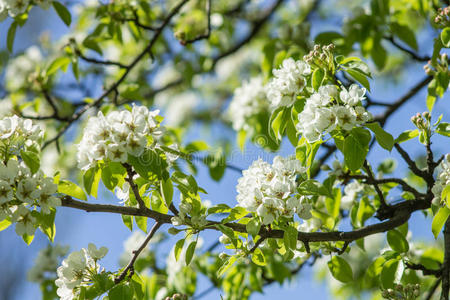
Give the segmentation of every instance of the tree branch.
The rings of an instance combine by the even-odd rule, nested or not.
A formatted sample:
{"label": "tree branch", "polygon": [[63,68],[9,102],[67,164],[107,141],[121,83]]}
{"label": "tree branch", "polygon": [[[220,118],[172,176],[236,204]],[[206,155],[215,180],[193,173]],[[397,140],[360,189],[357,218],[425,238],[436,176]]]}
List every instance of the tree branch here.
{"label": "tree branch", "polygon": [[133,255],[130,261],[123,271],[119,274],[119,276],[114,279],[115,284],[117,284],[121,282],[130,271],[131,276],[134,272],[134,264],[137,259],[142,251],[143,251],[148,244],[151,239],[162,224],[163,223],[156,222],[150,231],[141,245],[138,249],[133,251]]}
{"label": "tree branch", "polygon": [[169,23],[171,20],[179,11],[189,0],[182,0],[175,6],[169,14],[164,20],[162,24],[155,33],[147,47],[125,68],[125,71],[119,79],[108,89],[102,94],[93,102],[85,105],[79,111],[72,115],[72,116],[67,124],[61,128],[59,132],[52,138],[44,143],[42,149],[43,149],[53,142],[60,138],[68,129],[72,124],[76,121],[88,110],[93,107],[97,107],[110,93],[117,89],[117,88],[126,78],[130,72],[146,55],[146,54],[151,53],[152,48],[162,33],[164,29]]}
{"label": "tree branch", "polygon": [[441,300],[448,300],[449,298],[450,280],[450,218],[448,218],[445,224],[444,231],[443,230],[444,238],[444,257],[442,273],[442,285]]}
{"label": "tree branch", "polygon": [[207,39],[210,37],[211,31],[211,0],[206,0],[206,4],[207,20],[207,29],[206,33],[202,34],[199,35],[194,38],[189,40],[185,40],[180,43],[183,45],[185,45],[190,44],[203,39]]}
{"label": "tree branch", "polygon": [[431,58],[428,56],[421,56],[416,53],[413,51],[403,46],[396,41],[393,36],[388,36],[383,38],[387,40],[398,49],[407,54],[413,59],[419,62],[426,62],[430,60]]}

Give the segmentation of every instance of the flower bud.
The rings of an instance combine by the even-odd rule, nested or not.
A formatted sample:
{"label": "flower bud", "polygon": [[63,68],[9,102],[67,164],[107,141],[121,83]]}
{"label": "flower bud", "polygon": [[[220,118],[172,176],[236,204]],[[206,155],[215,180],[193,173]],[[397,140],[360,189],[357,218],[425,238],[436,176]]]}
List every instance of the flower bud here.
{"label": "flower bud", "polygon": [[172,225],[177,226],[179,226],[183,224],[183,222],[181,218],[176,216],[171,218]]}
{"label": "flower bud", "polygon": [[219,242],[223,244],[227,244],[231,243],[231,239],[227,236],[223,234],[223,235],[220,236],[219,241]]}

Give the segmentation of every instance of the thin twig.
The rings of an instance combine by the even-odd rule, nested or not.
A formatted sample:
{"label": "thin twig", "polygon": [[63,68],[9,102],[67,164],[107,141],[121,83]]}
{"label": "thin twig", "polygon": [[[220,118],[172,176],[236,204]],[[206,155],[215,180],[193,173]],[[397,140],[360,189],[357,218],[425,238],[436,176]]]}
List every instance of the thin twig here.
{"label": "thin twig", "polygon": [[184,45],[190,44],[203,39],[207,39],[210,37],[211,31],[211,0],[206,0],[206,4],[207,20],[207,29],[206,33],[202,34],[199,35],[192,39],[186,40],[181,41],[181,44]]}
{"label": "thin twig", "polygon": [[428,293],[424,299],[427,300],[431,300],[434,294],[438,287],[441,282],[442,279],[440,278],[438,278],[432,286],[428,292]]}
{"label": "thin twig", "polygon": [[384,39],[388,40],[391,44],[401,51],[406,53],[413,59],[420,62],[426,62],[430,60],[431,58],[428,56],[421,56],[416,53],[413,51],[403,46],[396,41],[393,36],[386,36],[388,37],[384,37]]}
{"label": "thin twig", "polygon": [[408,165],[411,171],[416,175],[425,179],[426,175],[427,177],[427,172],[418,168],[416,164],[411,158],[407,152],[397,143],[395,143],[394,146],[399,153]]}
{"label": "thin twig", "polygon": [[431,275],[435,276],[436,277],[440,277],[442,274],[442,269],[430,269],[421,264],[417,264],[409,262],[406,262],[405,265],[408,269],[416,270],[418,271],[422,271],[422,272],[424,276]]}
{"label": "thin twig", "polygon": [[140,209],[142,209],[146,208],[145,202],[143,200],[139,192],[139,188],[138,187],[134,181],[133,178],[135,174],[135,173],[130,165],[126,163],[123,164],[127,172],[128,177],[125,177],[125,180],[129,183],[135,197],[138,203]]}
{"label": "thin twig", "polygon": [[368,164],[366,159],[364,162],[364,167],[368,176],[369,181],[367,182],[373,185],[376,191],[380,201],[381,206],[380,207],[381,210],[384,210],[389,209],[389,205],[387,204],[383,194],[381,190],[376,181],[370,166]]}
{"label": "thin twig", "polygon": [[189,0],[182,0],[175,6],[169,14],[164,20],[162,24],[155,33],[148,45],[141,52],[127,67],[121,77],[108,89],[102,94],[93,102],[85,105],[79,111],[72,115],[69,122],[64,126],[60,130],[55,136],[44,143],[43,149],[63,135],[73,123],[79,119],[83,114],[91,108],[99,106],[103,100],[121,84],[126,78],[130,72],[147,54],[151,53],[151,50],[158,39],[161,35],[164,28],[168,25],[171,20],[178,12]]}
{"label": "thin twig", "polygon": [[145,249],[151,239],[162,224],[163,223],[157,222],[156,222],[152,228],[139,248],[133,251],[133,255],[130,261],[123,271],[114,279],[115,284],[117,284],[121,282],[129,272],[131,276],[134,272],[134,264],[137,259],[142,251]]}
{"label": "thin twig", "polygon": [[78,57],[87,62],[103,65],[110,66],[115,66],[121,68],[126,69],[129,67],[128,66],[119,62],[108,60],[102,60],[90,57],[85,56],[78,48],[75,48],[75,52]]}

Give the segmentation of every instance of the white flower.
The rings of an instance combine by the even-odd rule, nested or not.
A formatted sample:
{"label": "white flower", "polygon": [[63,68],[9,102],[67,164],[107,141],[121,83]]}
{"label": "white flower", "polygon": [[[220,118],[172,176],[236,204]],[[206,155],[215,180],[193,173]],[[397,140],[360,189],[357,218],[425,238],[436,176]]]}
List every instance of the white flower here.
{"label": "white flower", "polygon": [[240,206],[246,208],[249,212],[253,212],[261,218],[263,224],[269,224],[276,220],[281,216],[289,218],[301,208],[299,200],[292,196],[296,191],[297,184],[296,180],[298,176],[306,171],[305,167],[293,156],[285,158],[276,155],[272,165],[259,159],[253,162],[248,169],[243,171],[243,177],[239,178],[237,187],[236,187],[238,194],[236,199]]}
{"label": "white flower", "polygon": [[89,119],[81,141],[78,145],[78,151],[77,155],[78,165],[82,170],[86,170],[94,166],[98,161],[107,160],[124,163],[128,158],[128,154],[139,156],[143,153],[147,146],[149,136],[155,140],[161,133],[159,122],[158,111],[149,111],[145,106],[133,106],[132,111],[124,110],[111,112],[105,117],[100,111],[97,116]]}
{"label": "white flower", "polygon": [[18,15],[23,13],[27,9],[29,2],[29,0],[4,0],[6,4],[6,8],[8,9],[8,12],[11,17],[14,17]]}
{"label": "white flower", "polygon": [[39,197],[40,193],[40,192],[37,188],[37,183],[36,179],[32,178],[25,178],[19,182],[16,192],[16,195],[19,200],[26,203],[31,204]]}
{"label": "white flower", "polygon": [[128,182],[124,182],[122,186],[122,188],[116,187],[115,193],[117,198],[121,200],[120,204],[121,203],[125,203],[129,201],[130,197],[130,185]]}
{"label": "white flower", "polygon": [[61,200],[53,195],[57,192],[57,185],[55,184],[54,183],[52,178],[47,177],[47,178],[42,179],[40,183],[39,196],[37,200],[41,209],[41,211],[45,214],[49,214],[50,212],[50,208],[52,207],[61,206]]}
{"label": "white flower", "polygon": [[28,273],[28,280],[33,282],[42,283],[50,277],[52,277],[60,263],[59,259],[66,255],[69,248],[68,246],[54,245],[56,246],[50,246],[40,251],[35,259],[35,263]]}
{"label": "white flower", "polygon": [[364,98],[366,90],[367,89],[359,87],[357,84],[352,84],[347,91],[343,86],[340,93],[340,97],[343,102],[348,105],[353,106],[354,106],[361,102]]}
{"label": "white flower", "polygon": [[242,86],[237,88],[235,91],[227,112],[227,117],[232,123],[233,129],[237,131],[243,130],[248,131],[252,130],[251,120],[261,113],[268,110],[269,103],[266,97],[266,90],[263,84],[263,81],[261,77],[253,77],[249,81],[243,82]]}
{"label": "white flower", "polygon": [[2,180],[0,180],[0,204],[3,204],[12,200],[13,196],[13,191],[9,183]]}
{"label": "white flower", "polygon": [[310,74],[311,70],[309,65],[302,61],[296,61],[292,58],[288,58],[283,61],[279,69],[274,69],[273,72],[274,78],[269,83],[267,89],[267,97],[271,103],[272,108],[276,108],[282,106],[289,106],[294,103],[298,94],[302,91],[306,84],[305,76]]}
{"label": "white flower", "polygon": [[98,260],[102,258],[107,254],[108,250],[106,247],[102,247],[98,249],[97,249],[95,245],[91,243],[89,243],[88,246],[88,253],[94,260]]}
{"label": "white flower", "polygon": [[16,223],[15,232],[16,230],[17,235],[21,236],[25,234],[29,235],[30,236],[34,235],[36,219],[31,215],[31,211],[24,206],[20,205],[14,208],[13,216],[13,220],[18,223]]}
{"label": "white flower", "polygon": [[19,118],[15,115],[11,117],[7,117],[1,120],[0,121],[0,139],[6,139],[10,137],[14,134],[16,130],[19,125]]}
{"label": "white flower", "polygon": [[434,186],[432,187],[432,191],[434,196],[433,200],[433,204],[438,204],[442,201],[441,196],[442,192],[446,187],[450,185],[450,154],[446,154],[444,158],[438,167],[439,171],[439,173],[436,179]]}
{"label": "white flower", "polygon": [[334,111],[337,117],[337,121],[339,126],[343,129],[348,131],[352,129],[355,126],[356,122],[356,117],[348,107],[342,106],[336,106],[338,107],[334,107]]}

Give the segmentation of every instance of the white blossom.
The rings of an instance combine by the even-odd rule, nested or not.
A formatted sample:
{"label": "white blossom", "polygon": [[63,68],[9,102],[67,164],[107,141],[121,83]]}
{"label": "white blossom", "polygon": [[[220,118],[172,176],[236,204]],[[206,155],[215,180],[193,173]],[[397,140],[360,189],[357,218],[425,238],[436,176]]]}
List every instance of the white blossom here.
{"label": "white blossom", "polygon": [[74,299],[78,290],[76,288],[81,285],[89,283],[92,279],[92,274],[95,274],[101,271],[100,267],[96,261],[104,256],[109,249],[102,247],[98,250],[95,245],[89,244],[88,250],[83,248],[79,251],[72,252],[67,258],[63,260],[61,265],[57,270],[58,277],[55,281],[55,283],[58,288],[57,293],[60,298],[69,300]]}
{"label": "white blossom", "polygon": [[237,131],[243,130],[250,131],[253,125],[251,123],[253,118],[262,112],[268,110],[269,103],[266,97],[266,90],[263,84],[263,81],[261,77],[255,77],[247,81],[243,82],[242,86],[238,87],[235,91],[227,112],[227,117],[232,123],[233,129]]}
{"label": "white blossom", "polygon": [[434,196],[433,200],[433,204],[438,205],[442,201],[441,196],[442,193],[444,189],[450,185],[450,154],[446,154],[444,158],[438,167],[439,172],[436,179],[434,186],[432,187],[432,191]]}
{"label": "white blossom", "polygon": [[51,278],[52,274],[55,273],[60,263],[60,259],[67,254],[69,247],[67,246],[56,245],[54,246],[50,246],[40,251],[35,259],[35,263],[28,273],[28,280],[34,282],[42,283],[50,277]]}
{"label": "white blossom", "polygon": [[6,9],[7,9],[10,16],[13,17],[23,13],[27,9],[29,2],[29,0],[3,0],[6,5]]}
{"label": "white blossom", "polygon": [[110,112],[106,117],[100,111],[96,117],[91,117],[83,133],[82,139],[78,147],[77,157],[79,166],[82,170],[86,170],[95,165],[98,161],[107,160],[124,163],[128,158],[128,154],[140,156],[148,145],[148,136],[152,137],[154,141],[161,135],[161,131],[159,127],[159,119],[158,115],[159,111],[149,111],[145,106],[133,106],[131,111],[126,110]]}
{"label": "white blossom", "polygon": [[273,161],[272,165],[259,159],[253,162],[248,169],[243,171],[243,177],[239,178],[237,188],[237,201],[241,207],[246,208],[249,212],[253,212],[261,218],[263,224],[270,224],[282,216],[290,219],[296,213],[303,218],[309,217],[308,213],[311,208],[307,202],[306,198],[295,195],[297,184],[296,178],[307,170],[293,156],[286,158],[276,156]]}
{"label": "white blossom", "polygon": [[351,106],[355,106],[366,97],[364,97],[366,90],[367,89],[359,87],[357,84],[353,84],[349,87],[348,91],[345,87],[342,87],[342,89],[340,93],[340,99],[346,104]]}
{"label": "white blossom", "polygon": [[274,69],[273,72],[274,77],[269,83],[267,89],[267,97],[271,104],[272,108],[276,108],[282,106],[291,106],[295,101],[297,96],[304,88],[306,84],[305,76],[309,75],[311,72],[310,66],[306,63],[302,61],[296,61],[291,58],[287,58],[282,63],[279,69]]}

